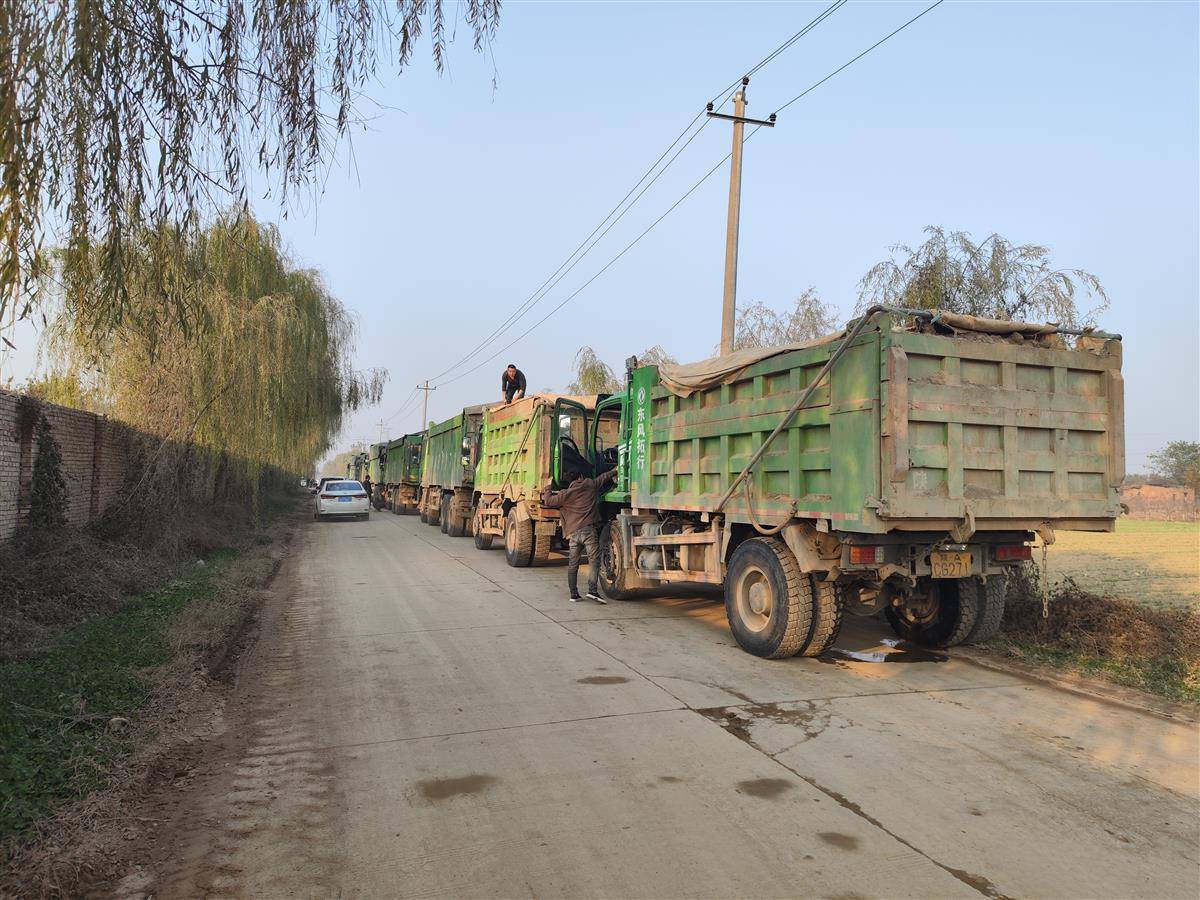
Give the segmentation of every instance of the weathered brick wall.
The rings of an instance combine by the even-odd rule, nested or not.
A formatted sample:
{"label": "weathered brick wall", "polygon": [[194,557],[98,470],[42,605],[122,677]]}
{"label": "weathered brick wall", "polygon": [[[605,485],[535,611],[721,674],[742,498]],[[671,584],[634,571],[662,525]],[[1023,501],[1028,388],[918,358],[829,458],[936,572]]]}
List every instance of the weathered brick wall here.
{"label": "weathered brick wall", "polygon": [[1191,488],[1179,486],[1138,485],[1122,487],[1120,493],[1121,501],[1127,505],[1130,518],[1141,519],[1183,521],[1195,521],[1200,518],[1200,512],[1195,491]]}
{"label": "weathered brick wall", "polygon": [[20,458],[21,454],[17,432],[17,398],[14,394],[0,390],[0,541],[11,535],[16,527],[18,508],[19,484],[21,476]]}
{"label": "weathered brick wall", "polygon": [[[293,477],[271,467],[260,468],[237,464],[223,455],[190,443],[167,441],[105,417],[38,401],[37,407],[46,417],[60,449],[68,492],[68,522],[81,526],[99,517],[130,491],[131,479],[136,479],[141,498],[151,494],[170,507],[192,509],[199,505],[233,501],[242,504],[262,485],[290,483]],[[32,471],[36,456],[36,437],[29,421],[22,422],[21,396],[0,388],[0,542],[13,536],[29,516]]]}
{"label": "weathered brick wall", "polygon": [[[126,427],[100,416],[47,403],[38,403],[61,450],[62,469],[68,492],[68,521],[74,524],[84,524],[102,513],[118,494],[127,474],[132,441],[136,434]],[[0,389],[0,541],[11,537],[23,523],[28,514],[30,481],[37,454],[36,437],[20,422],[19,395]]]}

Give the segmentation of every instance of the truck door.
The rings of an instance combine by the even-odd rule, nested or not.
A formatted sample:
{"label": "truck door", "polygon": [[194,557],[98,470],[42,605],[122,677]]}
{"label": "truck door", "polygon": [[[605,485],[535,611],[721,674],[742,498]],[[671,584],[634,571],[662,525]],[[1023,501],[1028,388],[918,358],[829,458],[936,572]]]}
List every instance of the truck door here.
{"label": "truck door", "polygon": [[555,488],[562,488],[569,484],[573,472],[578,472],[587,477],[592,477],[593,467],[584,452],[588,430],[589,418],[587,409],[575,401],[560,399],[555,402],[552,415],[552,476]]}
{"label": "truck door", "polygon": [[626,462],[623,456],[624,445],[622,438],[625,427],[625,398],[623,394],[610,396],[598,404],[592,419],[587,451],[589,460],[597,476],[615,467],[618,471],[617,480],[614,484],[614,488],[620,487],[627,481],[626,470]]}

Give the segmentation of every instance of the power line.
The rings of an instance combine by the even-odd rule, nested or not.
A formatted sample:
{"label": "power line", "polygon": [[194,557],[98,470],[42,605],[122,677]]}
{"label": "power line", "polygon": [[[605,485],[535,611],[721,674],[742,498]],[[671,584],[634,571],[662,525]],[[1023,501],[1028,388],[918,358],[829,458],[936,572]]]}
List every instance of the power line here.
{"label": "power line", "polygon": [[[620,215],[609,224],[599,236],[578,259],[563,271],[554,281],[543,295],[542,299],[560,282],[565,278],[584,257],[633,207],[632,202]],[[695,132],[678,150],[668,163],[668,166],[691,144],[704,128],[710,120],[706,120]],[[651,187],[666,170],[665,166],[646,184],[634,199],[634,204]],[[506,327],[492,336],[497,337],[509,328]],[[485,341],[481,344],[479,349],[485,348],[491,339]],[[519,320],[520,316],[513,320],[512,324]],[[446,381],[439,381],[438,384],[449,383]],[[535,303],[528,308],[531,309],[538,304]],[[452,371],[454,367],[446,371]]]}
{"label": "power line", "polygon": [[[629,190],[621,200],[554,272],[494,330],[466,354],[430,380],[437,381],[467,361],[506,331],[544,298],[594,247],[637,202],[703,129],[707,121],[696,131],[625,208],[621,208],[704,115],[708,108],[706,104]],[[747,71],[747,77],[759,71],[810,31],[843,6],[849,0],[837,0]],[[723,106],[741,82],[740,77],[715,97],[712,102],[717,107]]]}
{"label": "power line", "polygon": [[389,417],[385,421],[389,422],[401,413],[402,410],[417,393],[417,388],[414,387],[404,401],[401,402],[396,412]]}
{"label": "power line", "polygon": [[[460,379],[489,363],[516,344],[551,317],[586,288],[620,259],[681,204],[730,159],[733,153],[728,153],[663,213],[598,271],[533,325],[511,342],[491,356],[469,369],[451,379],[446,380],[441,384],[447,384]],[[749,141],[762,126],[758,126],[744,140]]]}
{"label": "power line", "polygon": [[[612,226],[624,216],[645,191],[645,188],[614,220],[613,217],[633,194],[658,167],[662,161],[704,115],[705,110],[701,110],[687,125],[606,216],[545,281],[496,328],[465,355],[430,380],[436,381],[470,359],[488,344],[504,332],[534,306],[559,282],[554,280],[560,273],[564,276],[579,263]],[[677,152],[663,169],[646,185],[646,189],[656,181],[679,154]],[[592,238],[612,219],[610,226],[593,242]],[[680,149],[680,153],[695,138],[695,134]]]}
{"label": "power line", "polygon": [[912,18],[841,66],[831,72],[779,107],[775,111],[776,115],[808,94],[824,83],[844,70],[905,29],[938,6],[946,0],[937,0],[935,2]]}
{"label": "power line", "polygon": [[[731,158],[732,153],[728,153],[663,213],[598,271],[539,320],[514,340],[483,361],[451,379],[447,379],[443,384],[456,381],[477,370],[508,350],[555,314],[619,260]],[[777,109],[777,113],[793,104],[905,29],[945,1],[937,0],[933,4],[809,87]],[[758,126],[744,140],[749,141],[763,126]]]}

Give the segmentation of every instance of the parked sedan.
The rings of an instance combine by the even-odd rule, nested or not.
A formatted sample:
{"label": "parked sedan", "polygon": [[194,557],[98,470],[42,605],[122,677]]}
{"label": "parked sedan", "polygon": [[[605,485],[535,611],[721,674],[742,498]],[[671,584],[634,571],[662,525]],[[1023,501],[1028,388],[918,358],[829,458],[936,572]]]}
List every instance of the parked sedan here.
{"label": "parked sedan", "polygon": [[324,483],[315,498],[314,518],[318,520],[328,517],[339,517],[352,516],[364,519],[369,519],[369,502],[367,493],[358,481],[341,479]]}

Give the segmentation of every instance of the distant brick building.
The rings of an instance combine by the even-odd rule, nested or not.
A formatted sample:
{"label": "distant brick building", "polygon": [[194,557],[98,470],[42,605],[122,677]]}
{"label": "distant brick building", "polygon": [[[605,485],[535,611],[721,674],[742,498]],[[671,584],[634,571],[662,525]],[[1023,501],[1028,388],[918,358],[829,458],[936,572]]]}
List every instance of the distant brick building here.
{"label": "distant brick building", "polygon": [[1189,521],[1200,519],[1200,508],[1197,507],[1195,490],[1191,487],[1150,485],[1122,486],[1120,493],[1121,501],[1129,508],[1129,518]]}

